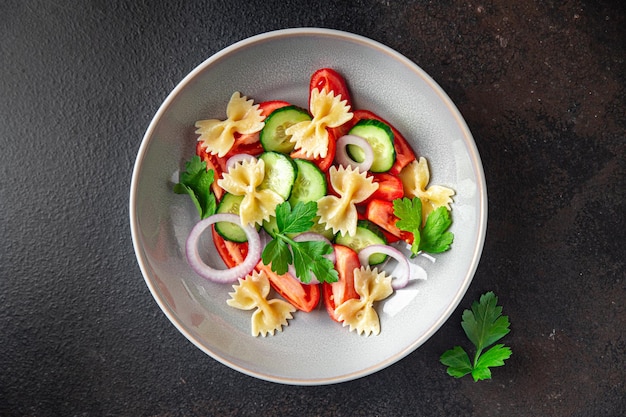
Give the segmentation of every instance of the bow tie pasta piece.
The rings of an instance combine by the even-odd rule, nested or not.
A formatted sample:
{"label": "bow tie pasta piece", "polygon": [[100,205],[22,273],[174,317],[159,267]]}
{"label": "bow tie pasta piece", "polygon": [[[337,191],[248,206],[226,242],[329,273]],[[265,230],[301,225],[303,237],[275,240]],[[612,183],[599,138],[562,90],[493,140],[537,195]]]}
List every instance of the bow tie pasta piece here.
{"label": "bow tie pasta piece", "polygon": [[264,220],[269,221],[270,216],[274,215],[276,210],[276,206],[285,200],[274,191],[270,189],[257,189],[262,182],[265,176],[265,162],[261,159],[252,159],[243,161],[233,166],[228,172],[223,174],[223,178],[218,181],[218,185],[227,192],[235,195],[244,196],[239,208],[239,214],[243,225],[261,224]]}
{"label": "bow tie pasta piece", "polygon": [[312,116],[312,120],[299,122],[287,128],[284,132],[288,135],[292,135],[290,141],[294,143],[296,150],[302,149],[307,157],[318,158],[323,158],[327,156],[329,140],[329,135],[326,128],[334,128],[342,125],[352,119],[352,114],[346,100],[342,101],[340,96],[335,96],[333,91],[327,92],[325,91],[321,92],[316,88],[311,91],[311,96],[309,106]]}
{"label": "bow tie pasta piece", "polygon": [[195,125],[197,129],[195,133],[200,135],[198,139],[203,149],[214,155],[216,154],[220,158],[225,156],[231,149],[235,141],[235,133],[244,134],[250,134],[258,132],[264,127],[264,118],[258,104],[254,105],[252,100],[248,100],[246,96],[241,96],[239,92],[234,92],[227,106],[227,119],[223,121],[215,119],[197,121]]}
{"label": "bow tie pasta piece", "polygon": [[320,218],[319,223],[326,223],[326,229],[332,229],[334,233],[340,233],[344,235],[354,235],[356,231],[358,216],[355,204],[359,203],[365,200],[375,192],[379,187],[378,183],[374,182],[372,177],[367,177],[365,172],[361,173],[358,169],[354,169],[349,166],[345,169],[342,165],[338,169],[333,165],[329,171],[330,182],[335,191],[340,197],[330,195],[323,197],[317,201],[318,207],[317,213]]}
{"label": "bow tie pasta piece", "polygon": [[418,161],[413,161],[400,172],[399,176],[403,184],[405,195],[410,198],[419,197],[422,203],[422,218],[425,220],[429,213],[440,206],[444,206],[450,211],[450,204],[453,201],[451,197],[455,194],[454,190],[443,186],[434,185],[427,188],[430,178],[429,169],[427,161],[424,157],[420,157]]}
{"label": "bow tie pasta piece", "polygon": [[256,309],[251,318],[251,331],[253,336],[258,336],[260,333],[264,338],[268,333],[274,335],[275,330],[282,331],[282,326],[288,326],[288,320],[293,318],[292,313],[296,311],[295,307],[285,301],[278,299],[273,299],[267,300],[270,290],[270,284],[265,272],[255,272],[244,279],[239,279],[239,285],[233,285],[234,292],[229,294],[232,298],[226,301],[229,306],[243,310],[249,310]]}
{"label": "bow tie pasta piece", "polygon": [[350,299],[341,304],[335,309],[335,313],[344,326],[349,326],[350,331],[355,330],[359,335],[364,333],[367,337],[371,334],[378,335],[380,332],[380,321],[377,313],[373,306],[374,302],[382,300],[393,294],[393,290],[391,285],[392,277],[387,275],[382,270],[379,274],[377,267],[371,270],[369,266],[354,270],[354,277],[355,289],[360,298],[358,299]]}

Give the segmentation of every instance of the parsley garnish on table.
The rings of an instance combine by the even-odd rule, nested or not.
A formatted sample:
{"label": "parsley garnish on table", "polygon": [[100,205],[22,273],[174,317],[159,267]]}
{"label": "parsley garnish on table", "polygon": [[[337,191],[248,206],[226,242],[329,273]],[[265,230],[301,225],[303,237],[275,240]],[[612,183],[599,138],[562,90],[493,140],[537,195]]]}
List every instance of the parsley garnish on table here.
{"label": "parsley garnish on table", "polygon": [[181,172],[179,178],[179,183],[175,184],[173,189],[176,194],[188,194],[196,207],[201,219],[204,219],[216,213],[216,200],[215,196],[211,190],[211,186],[214,180],[214,170],[207,170],[206,162],[201,160],[199,156],[195,155],[185,163],[185,172]]}
{"label": "parsley garnish on table", "polygon": [[[466,351],[459,345],[441,354],[440,362],[448,367],[446,373],[458,379],[470,373],[475,381],[491,379],[491,367],[504,366],[504,361],[512,355],[511,349],[503,344],[492,345],[510,332],[510,325],[508,317],[502,315],[502,307],[497,305],[497,298],[493,292],[487,292],[480,297],[480,301],[472,304],[471,309],[463,312],[461,324],[467,336],[476,348],[473,361],[471,361]],[[493,346],[483,353],[483,349]]]}
{"label": "parsley garnish on table", "polygon": [[310,283],[312,272],[319,282],[337,282],[338,274],[332,262],[323,256],[332,254],[333,248],[329,243],[322,241],[308,241],[296,242],[290,236],[309,231],[314,224],[313,220],[317,214],[317,204],[313,201],[305,203],[299,202],[292,208],[291,204],[286,201],[276,206],[276,217],[277,229],[271,241],[267,244],[262,253],[262,259],[265,265],[271,264],[271,270],[281,275],[287,272],[290,264],[294,266],[298,278],[304,283]]}
{"label": "parsley garnish on table", "polygon": [[431,253],[440,253],[448,250],[455,236],[450,232],[446,232],[452,223],[448,209],[442,206],[435,209],[428,215],[423,226],[422,211],[422,202],[417,196],[412,199],[406,198],[393,200],[394,213],[399,219],[396,224],[397,228],[413,233],[414,239],[411,248],[413,256],[420,251]]}

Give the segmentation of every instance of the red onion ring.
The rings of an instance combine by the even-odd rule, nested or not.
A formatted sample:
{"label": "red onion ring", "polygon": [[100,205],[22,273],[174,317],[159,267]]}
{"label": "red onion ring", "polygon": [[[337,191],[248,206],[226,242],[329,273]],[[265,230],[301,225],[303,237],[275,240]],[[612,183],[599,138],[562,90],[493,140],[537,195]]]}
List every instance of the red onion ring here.
{"label": "red onion ring", "polygon": [[[372,166],[374,158],[374,152],[371,146],[367,140],[359,136],[353,135],[345,135],[337,139],[335,160],[338,164],[345,167],[350,166],[357,169],[361,172],[368,171]],[[364,153],[364,160],[359,163],[353,160],[349,155],[347,149],[347,145],[355,145],[362,149]]]}
{"label": "red onion ring", "polygon": [[408,284],[410,272],[410,268],[409,263],[405,255],[397,249],[388,245],[374,244],[363,249],[357,254],[362,265],[368,265],[370,256],[377,253],[381,253],[389,256],[395,259],[398,263],[392,274],[394,278],[391,285],[394,290],[403,288]]}
{"label": "red onion ring", "polygon": [[227,160],[226,165],[227,169],[229,170],[235,165],[238,163],[246,161],[255,161],[256,159],[253,155],[242,153],[240,154],[236,154],[232,156]]}
{"label": "red onion ring", "polygon": [[[197,223],[192,229],[186,241],[186,257],[191,268],[200,276],[208,280],[219,283],[231,283],[237,281],[238,278],[242,278],[249,274],[260,260],[261,256],[261,244],[259,234],[253,226],[248,225],[242,226],[241,221],[239,216],[235,214],[225,213],[213,215]],[[229,222],[239,225],[244,231],[248,239],[248,252],[246,257],[242,263],[232,268],[222,270],[213,268],[205,263],[201,258],[199,252],[199,238],[206,228],[217,222]]]}
{"label": "red onion ring", "polygon": [[[293,240],[297,242],[310,241],[323,241],[327,243],[332,246],[331,242],[327,238],[320,234],[312,232],[305,232],[294,237]],[[313,273],[310,273],[312,279],[307,283],[301,282],[297,277],[296,273],[295,268],[291,263],[288,267],[288,272],[296,279],[300,282],[306,285],[308,284],[312,285],[321,283],[317,279]],[[336,259],[336,255],[333,247],[332,253],[323,256],[329,260],[335,265]]]}

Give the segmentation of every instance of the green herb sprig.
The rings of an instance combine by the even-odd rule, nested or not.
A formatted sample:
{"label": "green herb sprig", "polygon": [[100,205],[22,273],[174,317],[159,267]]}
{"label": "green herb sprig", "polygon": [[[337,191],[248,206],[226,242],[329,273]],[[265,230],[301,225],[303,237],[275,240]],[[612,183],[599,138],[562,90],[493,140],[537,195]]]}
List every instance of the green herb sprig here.
{"label": "green herb sprig", "polygon": [[188,194],[196,207],[202,220],[214,214],[216,210],[216,200],[215,196],[211,190],[211,186],[214,180],[214,172],[212,169],[208,170],[206,162],[201,160],[199,156],[195,155],[185,163],[185,167],[186,171],[180,173],[179,179],[179,183],[175,184],[173,189],[176,194]]}
{"label": "green herb sprig", "polygon": [[[477,349],[472,362],[463,347],[457,346],[443,353],[440,358],[440,362],[448,367],[447,373],[456,378],[460,378],[470,373],[475,381],[491,379],[491,367],[503,366],[505,360],[512,355],[511,349],[503,344],[492,345],[510,332],[510,325],[508,317],[502,315],[502,307],[497,305],[497,298],[493,292],[487,292],[480,297],[480,301],[472,304],[471,309],[463,312],[461,324],[467,336]],[[483,349],[493,346],[483,353]]]}
{"label": "green herb sprig", "polygon": [[399,219],[396,224],[399,229],[413,233],[414,239],[411,247],[411,251],[414,257],[420,251],[431,253],[439,253],[449,250],[455,236],[450,232],[445,231],[453,224],[447,207],[439,207],[429,214],[424,225],[422,227],[422,204],[419,196],[412,199],[406,198],[398,199],[393,201],[394,215]]}
{"label": "green herb sprig", "polygon": [[262,259],[265,265],[271,264],[271,269],[278,274],[286,273],[290,264],[294,266],[297,277],[304,283],[310,283],[312,272],[319,282],[337,282],[338,274],[332,262],[323,256],[333,252],[333,247],[325,241],[308,241],[296,242],[290,237],[296,234],[308,231],[314,224],[313,220],[317,214],[317,202],[298,202],[293,208],[289,202],[285,201],[277,206],[276,213],[276,221],[277,227],[272,240],[267,244],[262,253]]}

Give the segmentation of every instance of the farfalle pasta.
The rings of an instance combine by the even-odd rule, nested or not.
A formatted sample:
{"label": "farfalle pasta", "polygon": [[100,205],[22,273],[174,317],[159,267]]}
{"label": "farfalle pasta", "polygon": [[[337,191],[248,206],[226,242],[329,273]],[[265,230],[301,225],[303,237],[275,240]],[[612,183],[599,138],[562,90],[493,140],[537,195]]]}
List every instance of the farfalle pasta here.
{"label": "farfalle pasta", "polygon": [[388,297],[393,293],[393,289],[391,285],[392,277],[387,275],[384,271],[379,272],[377,268],[371,269],[367,266],[354,270],[354,286],[357,293],[360,297],[359,299],[349,299],[336,307],[335,313],[344,326],[349,326],[350,331],[355,330],[359,335],[363,334],[367,336],[371,334],[378,335],[380,332],[380,321],[377,313],[374,307],[374,303]]}
{"label": "farfalle pasta", "polygon": [[[235,284],[226,304],[238,309],[253,310],[250,323],[252,336],[281,334],[296,310],[304,313],[319,310],[319,304],[324,303],[330,318],[359,335],[379,335],[382,323],[376,309],[378,302],[405,288],[415,276],[406,255],[395,246],[410,243],[412,255],[423,253],[436,254],[448,250],[453,240],[449,212],[454,190],[438,185],[429,186],[430,174],[426,158],[417,159],[409,141],[393,126],[371,110],[354,107],[346,81],[334,70],[322,67],[310,79],[308,109],[274,96],[256,104],[238,92],[232,94],[226,110],[227,120],[201,120],[195,123],[197,135],[196,154],[187,164],[174,191],[191,197],[202,218],[191,231],[186,242],[185,252],[190,268],[200,276],[212,282]],[[200,235],[211,226],[213,243],[226,269],[206,264]],[[391,277],[385,270],[385,257],[394,258],[398,264]]]}
{"label": "farfalle pasta", "polygon": [[223,158],[230,150],[235,142],[235,133],[244,134],[252,134],[260,131],[264,126],[264,119],[258,105],[254,105],[252,100],[248,100],[246,96],[241,96],[239,92],[235,92],[231,97],[226,109],[227,119],[223,121],[217,119],[201,120],[196,122],[195,126],[197,129],[195,133],[200,135],[198,139],[204,149],[209,153]]}
{"label": "farfalle pasta", "polygon": [[451,197],[455,194],[452,189],[438,185],[427,186],[430,180],[430,174],[427,161],[424,157],[420,157],[419,160],[414,161],[409,164],[400,172],[399,176],[402,182],[406,197],[419,197],[422,203],[423,217],[425,220],[429,213],[438,207],[445,206],[448,210],[452,201]]}
{"label": "farfalle pasta", "polygon": [[285,301],[278,299],[267,299],[270,291],[270,284],[265,272],[255,272],[244,279],[239,279],[239,285],[233,285],[234,292],[228,294],[232,297],[227,302],[228,305],[242,310],[249,310],[256,309],[251,318],[251,332],[254,337],[260,334],[264,337],[268,334],[274,335],[275,330],[282,331],[282,326],[288,325],[288,320],[293,318],[292,314],[296,309],[290,304]]}
{"label": "farfalle pasta", "polygon": [[318,207],[318,214],[320,218],[320,223],[325,223],[327,229],[332,229],[334,233],[340,233],[344,235],[354,235],[356,231],[358,216],[357,210],[355,205],[366,200],[369,197],[378,189],[378,184],[374,182],[372,178],[367,176],[365,172],[360,172],[356,169],[341,166],[338,168],[332,166],[329,171],[330,182],[333,188],[339,197],[332,195],[328,195],[317,201]]}
{"label": "farfalle pasta", "polygon": [[232,194],[244,197],[240,204],[239,213],[242,224],[246,225],[257,224],[261,224],[264,220],[267,221],[275,212],[276,206],[282,202],[283,198],[274,191],[270,189],[258,189],[265,176],[265,162],[261,159],[245,160],[231,167],[228,172],[224,174],[222,179],[218,180],[218,185],[228,192]]}
{"label": "farfalle pasta", "polygon": [[340,126],[347,122],[352,118],[352,114],[346,100],[342,100],[331,91],[327,92],[314,89],[311,91],[310,104],[310,111],[313,117],[311,121],[303,121],[288,127],[285,131],[286,135],[291,135],[290,141],[295,143],[295,150],[302,150],[307,157],[317,158],[319,157],[323,158],[327,155],[329,143],[329,135],[326,128],[332,128]]}

